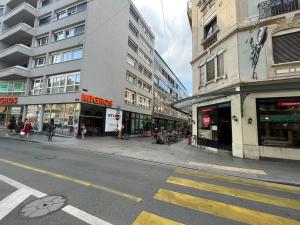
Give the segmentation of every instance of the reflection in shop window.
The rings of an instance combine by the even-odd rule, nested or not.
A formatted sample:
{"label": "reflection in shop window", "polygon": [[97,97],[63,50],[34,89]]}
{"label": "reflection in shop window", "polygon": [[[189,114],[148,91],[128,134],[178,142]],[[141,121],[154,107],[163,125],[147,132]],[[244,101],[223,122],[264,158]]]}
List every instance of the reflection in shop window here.
{"label": "reflection in shop window", "polygon": [[260,144],[266,146],[291,147],[300,147],[300,98],[284,98],[282,99],[277,99],[259,100],[257,101],[259,125],[259,134]]}
{"label": "reflection in shop window", "polygon": [[56,133],[71,136],[75,136],[77,133],[79,117],[80,109],[80,104],[48,104],[45,106],[44,113],[44,118],[43,122],[44,126],[44,130],[46,130],[48,126],[49,121],[53,118],[56,128]]}

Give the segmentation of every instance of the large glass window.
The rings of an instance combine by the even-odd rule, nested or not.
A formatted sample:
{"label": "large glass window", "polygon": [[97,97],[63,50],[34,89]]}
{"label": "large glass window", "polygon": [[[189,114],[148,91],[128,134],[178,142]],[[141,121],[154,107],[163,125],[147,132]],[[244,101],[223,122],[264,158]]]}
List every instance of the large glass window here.
{"label": "large glass window", "polygon": [[125,102],[125,103],[133,105],[135,105],[135,92],[129,90],[125,90],[124,98]]}
{"label": "large glass window", "polygon": [[76,72],[72,73],[64,74],[60,75],[52,76],[48,78],[47,89],[47,94],[53,94],[71,92],[76,92],[79,90],[80,82],[80,74],[79,72]]}
{"label": "large glass window", "polygon": [[56,12],[56,16],[55,16],[57,20],[67,17],[80,12],[83,11],[85,11],[87,8],[87,2],[82,2],[84,3],[81,3],[77,5],[73,6],[63,10]]}
{"label": "large glass window", "polygon": [[39,26],[42,26],[50,23],[51,21],[51,15],[44,17],[40,19],[39,20]]}
{"label": "large glass window", "polygon": [[80,49],[76,49],[63,52],[55,53],[52,54],[50,58],[51,59],[51,63],[54,64],[58,63],[65,62],[73,60],[80,59],[83,57],[83,48],[78,48]]}
{"label": "large glass window", "polygon": [[58,41],[69,38],[79,35],[85,32],[85,25],[83,24],[84,25],[80,25],[70,28],[60,31],[57,32],[53,34],[53,42]]}
{"label": "large glass window", "polygon": [[258,114],[259,132],[259,136],[260,144],[267,146],[290,147],[300,147],[300,97],[296,98],[289,98],[267,99],[263,99],[257,100]]}
{"label": "large glass window", "polygon": [[32,80],[31,84],[31,88],[30,93],[32,95],[40,95],[42,93],[43,87],[44,82],[42,78],[38,79],[36,79]]}
{"label": "large glass window", "polygon": [[0,15],[1,17],[4,13],[4,5],[0,5]]}
{"label": "large glass window", "polygon": [[36,47],[46,45],[48,44],[49,38],[48,36],[44,36],[44,37],[37,38],[36,41]]}
{"label": "large glass window", "polygon": [[65,135],[74,136],[77,134],[78,124],[79,122],[80,104],[47,104],[44,111],[44,129],[47,129],[50,119],[54,119],[55,127],[56,125],[56,133]]}
{"label": "large glass window", "polygon": [[23,81],[0,81],[0,95],[18,96],[23,96],[25,92],[25,82]]}

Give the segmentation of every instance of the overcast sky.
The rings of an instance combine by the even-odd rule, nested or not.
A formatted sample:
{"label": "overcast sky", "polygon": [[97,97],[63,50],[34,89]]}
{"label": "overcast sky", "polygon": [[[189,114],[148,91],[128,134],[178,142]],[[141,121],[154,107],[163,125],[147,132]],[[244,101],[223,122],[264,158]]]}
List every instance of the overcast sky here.
{"label": "overcast sky", "polygon": [[156,40],[156,49],[174,72],[179,78],[188,90],[190,95],[192,91],[192,71],[190,63],[192,53],[191,32],[186,12],[187,6],[187,0],[162,0],[164,9],[165,21],[165,26],[164,23],[161,4],[161,0],[132,0],[155,34]]}

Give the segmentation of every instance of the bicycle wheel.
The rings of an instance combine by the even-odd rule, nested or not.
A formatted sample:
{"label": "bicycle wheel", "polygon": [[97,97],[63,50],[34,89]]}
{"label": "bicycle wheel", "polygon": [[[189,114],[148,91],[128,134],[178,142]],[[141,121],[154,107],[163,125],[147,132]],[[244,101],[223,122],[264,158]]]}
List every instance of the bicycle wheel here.
{"label": "bicycle wheel", "polygon": [[206,141],[202,138],[200,138],[198,142],[198,145],[203,151],[206,147]]}

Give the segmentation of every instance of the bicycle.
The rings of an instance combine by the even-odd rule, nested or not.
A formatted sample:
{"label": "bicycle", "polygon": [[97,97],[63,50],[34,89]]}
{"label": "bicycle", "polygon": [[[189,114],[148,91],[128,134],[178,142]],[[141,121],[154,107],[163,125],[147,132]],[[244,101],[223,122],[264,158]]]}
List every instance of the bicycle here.
{"label": "bicycle", "polygon": [[207,142],[205,138],[202,137],[204,136],[197,137],[197,135],[193,135],[192,142],[193,145],[198,147],[202,149],[200,150],[205,150],[207,146]]}

